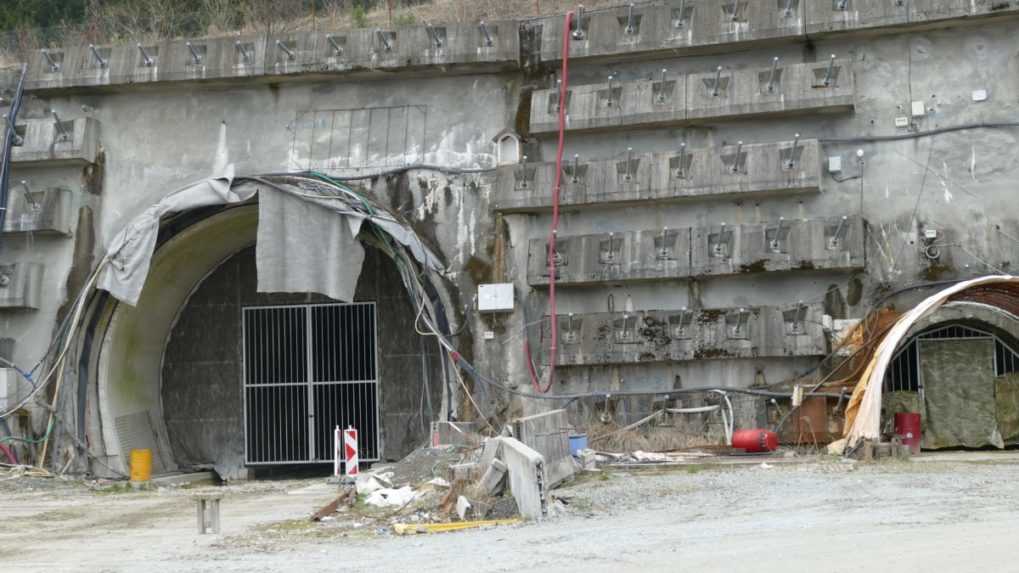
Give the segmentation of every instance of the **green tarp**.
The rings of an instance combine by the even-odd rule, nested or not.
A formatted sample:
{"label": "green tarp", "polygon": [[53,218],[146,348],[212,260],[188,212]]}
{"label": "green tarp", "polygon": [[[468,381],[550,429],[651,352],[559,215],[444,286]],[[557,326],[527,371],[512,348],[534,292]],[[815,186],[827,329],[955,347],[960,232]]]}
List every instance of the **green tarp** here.
{"label": "green tarp", "polygon": [[1012,443],[1019,442],[1019,374],[1012,373],[995,379],[995,391],[996,415],[1000,434],[1005,443]]}
{"label": "green tarp", "polygon": [[987,446],[1005,447],[998,427],[994,369],[994,341],[989,339],[920,340],[920,368],[923,378],[927,416],[924,420],[923,447],[931,449],[962,446],[975,448]]}

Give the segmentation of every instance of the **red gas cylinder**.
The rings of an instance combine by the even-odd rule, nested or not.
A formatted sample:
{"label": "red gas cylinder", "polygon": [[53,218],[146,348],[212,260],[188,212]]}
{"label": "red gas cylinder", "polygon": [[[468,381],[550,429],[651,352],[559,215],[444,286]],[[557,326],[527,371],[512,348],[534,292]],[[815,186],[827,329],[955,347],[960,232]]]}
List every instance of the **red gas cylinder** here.
{"label": "red gas cylinder", "polygon": [[910,447],[913,454],[916,455],[920,453],[920,444],[922,436],[921,423],[921,415],[918,413],[907,413],[895,413],[894,426],[895,434],[901,438],[902,442]]}
{"label": "red gas cylinder", "polygon": [[732,438],[732,447],[738,449],[742,449],[748,453],[753,453],[768,452],[776,450],[779,444],[777,434],[771,431],[763,429],[745,429],[734,431]]}

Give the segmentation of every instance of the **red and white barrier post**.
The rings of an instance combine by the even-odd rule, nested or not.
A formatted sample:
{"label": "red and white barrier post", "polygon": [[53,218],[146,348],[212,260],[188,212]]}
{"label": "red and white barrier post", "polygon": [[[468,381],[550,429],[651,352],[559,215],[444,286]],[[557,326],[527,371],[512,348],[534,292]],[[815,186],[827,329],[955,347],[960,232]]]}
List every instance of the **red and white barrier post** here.
{"label": "red and white barrier post", "polygon": [[352,478],[359,475],[358,438],[358,430],[352,427],[348,427],[343,433],[344,449],[345,471],[347,476]]}
{"label": "red and white barrier post", "polygon": [[[339,477],[343,475],[353,478],[359,475],[358,438],[358,430],[352,427],[342,431],[337,425],[334,432],[334,476]],[[345,466],[345,472],[341,472],[341,466]]]}

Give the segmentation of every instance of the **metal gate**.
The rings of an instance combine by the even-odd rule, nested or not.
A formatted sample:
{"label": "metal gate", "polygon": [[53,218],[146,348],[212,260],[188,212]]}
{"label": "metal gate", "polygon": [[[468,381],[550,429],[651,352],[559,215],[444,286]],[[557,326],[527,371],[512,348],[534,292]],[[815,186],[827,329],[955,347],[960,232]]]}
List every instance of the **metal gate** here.
{"label": "metal gate", "polygon": [[331,463],[333,459],[333,431],[336,426],[359,429],[359,450],[361,461],[379,460],[379,432],[376,317],[375,303],[364,303],[248,307],[243,309],[243,372],[246,463],[252,465],[308,463]]}

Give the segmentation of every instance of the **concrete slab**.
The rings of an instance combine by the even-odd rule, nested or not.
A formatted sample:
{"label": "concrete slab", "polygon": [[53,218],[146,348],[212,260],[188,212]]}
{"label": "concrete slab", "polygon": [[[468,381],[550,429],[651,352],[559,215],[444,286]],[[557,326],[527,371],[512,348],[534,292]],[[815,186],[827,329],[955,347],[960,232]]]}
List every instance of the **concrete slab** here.
{"label": "concrete slab", "polygon": [[500,438],[501,444],[501,457],[507,466],[510,489],[517,504],[521,516],[530,520],[542,520],[547,514],[547,479],[544,457],[538,452],[516,439],[504,437]]}

